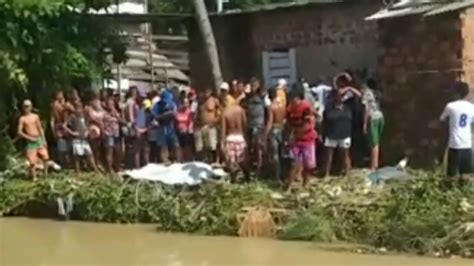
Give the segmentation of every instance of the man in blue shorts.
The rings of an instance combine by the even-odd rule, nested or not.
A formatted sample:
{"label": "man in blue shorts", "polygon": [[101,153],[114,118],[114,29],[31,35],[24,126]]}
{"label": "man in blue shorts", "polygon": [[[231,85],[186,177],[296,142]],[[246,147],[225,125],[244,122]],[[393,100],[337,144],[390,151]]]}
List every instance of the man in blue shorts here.
{"label": "man in blue shorts", "polygon": [[175,114],[177,110],[176,105],[174,101],[172,92],[167,89],[161,94],[161,100],[155,104],[153,108],[152,112],[156,120],[159,124],[157,130],[158,134],[157,139],[157,143],[160,148],[161,159],[162,163],[169,163],[169,148],[171,148],[173,153],[174,153],[177,161],[181,161],[181,157],[179,147],[179,143],[175,126]]}

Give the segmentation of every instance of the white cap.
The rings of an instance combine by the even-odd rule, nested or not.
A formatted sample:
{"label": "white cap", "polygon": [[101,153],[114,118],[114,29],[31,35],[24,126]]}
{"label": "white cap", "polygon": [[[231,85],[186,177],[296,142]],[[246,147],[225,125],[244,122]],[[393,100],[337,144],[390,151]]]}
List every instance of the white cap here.
{"label": "white cap", "polygon": [[278,82],[278,86],[281,87],[287,86],[287,81],[284,79],[279,79]]}
{"label": "white cap", "polygon": [[309,83],[305,82],[303,84],[303,88],[305,89],[309,89],[310,88]]}
{"label": "white cap", "polygon": [[31,107],[32,105],[32,104],[31,100],[27,99],[23,101],[23,106],[27,107]]}
{"label": "white cap", "polygon": [[227,92],[230,88],[229,84],[227,82],[223,82],[220,86],[221,91],[222,90],[226,90]]}
{"label": "white cap", "polygon": [[180,86],[179,89],[180,92],[183,92],[188,93],[190,89],[188,86]]}

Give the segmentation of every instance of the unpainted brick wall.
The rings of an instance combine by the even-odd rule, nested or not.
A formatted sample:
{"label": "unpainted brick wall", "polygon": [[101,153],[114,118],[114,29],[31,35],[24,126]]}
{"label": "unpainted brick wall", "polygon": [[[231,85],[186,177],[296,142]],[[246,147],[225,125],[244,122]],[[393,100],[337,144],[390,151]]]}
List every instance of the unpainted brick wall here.
{"label": "unpainted brick wall", "polygon": [[[218,46],[222,70],[225,79],[241,78],[248,79],[254,75],[261,77],[262,73],[261,58],[262,51],[266,50],[296,48],[297,66],[297,72],[308,80],[313,81],[321,75],[333,74],[341,69],[355,67],[364,67],[374,69],[377,61],[375,52],[377,41],[377,34],[376,23],[363,21],[365,17],[377,11],[380,7],[380,2],[369,0],[361,0],[354,3],[338,3],[307,5],[309,6],[279,9],[271,11],[212,17],[212,23]],[[196,27],[192,25],[190,29],[191,45],[190,60],[192,80],[197,87],[212,84],[210,77],[210,68],[203,45]]]}
{"label": "unpainted brick wall", "polygon": [[446,103],[452,99],[451,86],[459,77],[463,67],[462,56],[463,52],[462,29],[459,13],[455,12],[426,18],[418,16],[412,16],[383,20],[379,22],[379,74],[383,91],[383,100],[382,105],[386,118],[386,126],[384,138],[384,157],[386,161],[395,161],[408,154],[411,160],[412,166],[419,167],[431,166],[436,160],[440,161],[447,143],[447,127],[439,122],[439,117]]}
{"label": "unpainted brick wall", "polygon": [[[470,84],[472,89],[474,86],[474,7],[466,10],[461,14],[462,22],[463,49],[462,53],[463,55],[462,59],[464,72],[463,79]],[[474,100],[474,91],[471,91],[471,100]]]}

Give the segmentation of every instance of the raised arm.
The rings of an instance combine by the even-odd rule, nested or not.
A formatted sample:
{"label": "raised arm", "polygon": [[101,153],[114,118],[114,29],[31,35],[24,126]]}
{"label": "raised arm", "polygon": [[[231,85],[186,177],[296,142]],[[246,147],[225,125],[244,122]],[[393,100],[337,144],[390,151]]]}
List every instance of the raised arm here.
{"label": "raised arm", "polygon": [[343,95],[349,92],[352,92],[356,97],[361,98],[362,96],[361,92],[356,89],[352,87],[346,87],[342,89],[341,88],[340,93]]}

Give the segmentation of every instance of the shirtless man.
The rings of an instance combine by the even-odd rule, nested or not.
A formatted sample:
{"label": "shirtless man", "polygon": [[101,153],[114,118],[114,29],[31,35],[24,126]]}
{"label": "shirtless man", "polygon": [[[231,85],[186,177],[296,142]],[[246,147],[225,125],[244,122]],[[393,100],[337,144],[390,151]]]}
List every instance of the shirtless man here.
{"label": "shirtless man", "polygon": [[66,102],[63,91],[59,91],[56,95],[55,99],[52,105],[52,119],[51,123],[53,134],[55,138],[56,142],[57,153],[58,159],[61,164],[64,164],[68,162],[68,146],[66,133],[63,127],[63,125],[67,119],[68,111]]}
{"label": "shirtless man", "polygon": [[239,104],[234,104],[226,107],[223,113],[221,124],[221,150],[224,155],[226,167],[230,172],[231,182],[235,182],[237,173],[238,173],[239,169],[243,169],[243,163],[245,162],[246,142],[244,136],[244,128],[247,122],[245,110]]}
{"label": "shirtless man", "polygon": [[195,133],[195,140],[196,152],[201,153],[204,161],[209,162],[217,162],[217,146],[218,138],[217,125],[219,121],[219,100],[212,96],[211,88],[207,88],[204,92],[204,98],[199,107],[199,116],[196,122],[198,129]]}
{"label": "shirtless man", "polygon": [[269,98],[272,102],[270,107],[269,120],[266,131],[266,135],[270,137],[270,154],[271,162],[275,170],[274,171],[275,176],[279,182],[283,180],[282,171],[282,167],[281,163],[283,144],[283,133],[285,126],[286,112],[286,108],[277,96],[277,89],[272,89],[268,91]]}
{"label": "shirtless man", "polygon": [[47,145],[42,125],[38,115],[32,112],[32,102],[29,100],[25,100],[23,103],[23,115],[20,117],[18,127],[18,135],[24,139],[25,139],[27,143],[26,148],[26,156],[29,163],[30,171],[33,181],[37,181],[36,174],[37,158],[40,157],[44,164],[45,173],[47,174],[47,170],[49,165],[49,157],[47,149]]}

